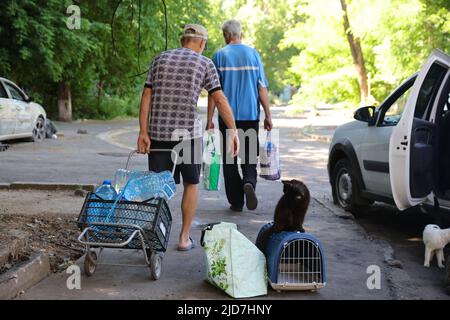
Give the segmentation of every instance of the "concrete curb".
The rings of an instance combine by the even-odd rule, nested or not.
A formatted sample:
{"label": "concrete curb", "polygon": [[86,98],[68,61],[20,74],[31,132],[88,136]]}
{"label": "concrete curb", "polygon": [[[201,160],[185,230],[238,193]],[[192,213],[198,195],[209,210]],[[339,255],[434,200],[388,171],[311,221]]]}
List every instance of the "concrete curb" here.
{"label": "concrete curb", "polygon": [[12,183],[0,183],[0,190],[33,190],[56,191],[74,191],[80,189],[86,191],[93,191],[95,188],[95,184],[87,184],[65,183],[46,183],[24,182],[14,182]]}
{"label": "concrete curb", "polygon": [[43,251],[32,256],[29,261],[14,268],[0,276],[0,299],[6,300],[7,299],[12,299],[25,290],[35,285],[48,276],[51,272],[48,254]]}
{"label": "concrete curb", "polygon": [[320,205],[322,206],[331,212],[338,217],[342,219],[349,220],[355,220],[354,216],[350,213],[345,211],[345,210],[338,208],[339,207],[332,208],[325,202],[314,197],[313,199]]}

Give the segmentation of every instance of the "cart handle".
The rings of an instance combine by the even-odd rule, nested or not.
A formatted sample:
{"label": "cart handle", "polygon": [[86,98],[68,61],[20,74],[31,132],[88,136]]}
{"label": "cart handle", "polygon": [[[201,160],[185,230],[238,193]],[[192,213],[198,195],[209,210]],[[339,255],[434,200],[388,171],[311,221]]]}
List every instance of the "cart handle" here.
{"label": "cart handle", "polygon": [[[171,171],[172,176],[174,176],[175,171],[178,160],[178,153],[172,149],[150,149],[150,152],[171,152],[173,156],[173,167]],[[125,170],[128,170],[131,159],[135,154],[139,154],[137,150],[132,150],[134,151],[131,151],[128,157],[127,162],[125,168]]]}
{"label": "cart handle", "polygon": [[[133,176],[130,178],[122,191],[117,197],[113,205],[109,211],[107,216],[105,220],[110,221],[112,214],[113,213],[118,202],[121,200],[128,185],[132,179],[131,179]],[[174,158],[172,171],[171,173],[173,178],[175,176],[174,175],[178,159],[178,155],[174,150],[162,149],[152,149],[149,151],[164,152],[171,152],[174,154]],[[128,170],[129,164],[131,158],[134,154],[138,153],[137,150],[134,150],[129,154],[125,170]]]}

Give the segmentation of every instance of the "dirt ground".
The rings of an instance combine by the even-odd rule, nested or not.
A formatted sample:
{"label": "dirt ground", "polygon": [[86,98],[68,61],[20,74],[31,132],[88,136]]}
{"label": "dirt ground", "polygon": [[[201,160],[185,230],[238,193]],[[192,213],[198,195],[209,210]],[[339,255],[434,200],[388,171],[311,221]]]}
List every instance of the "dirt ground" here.
{"label": "dirt ground", "polygon": [[[52,272],[62,271],[75,261],[83,254],[82,247],[77,241],[79,230],[76,225],[77,213],[81,208],[84,198],[75,195],[71,192],[26,191],[27,201],[21,201],[20,197],[23,196],[23,192],[3,191],[0,194],[0,248],[6,248],[10,246],[17,234],[19,234],[26,239],[27,246],[14,257],[10,257],[9,263],[4,266],[0,266],[0,274],[10,269],[16,264],[27,260],[29,256],[38,251],[45,250],[49,255]],[[41,204],[45,201],[45,206]]]}
{"label": "dirt ground", "polygon": [[80,211],[84,201],[84,197],[85,193],[77,196],[73,191],[60,191],[20,190],[13,191],[3,190],[0,193],[0,214],[29,215],[45,215],[46,217],[57,216],[72,216],[76,218]]}

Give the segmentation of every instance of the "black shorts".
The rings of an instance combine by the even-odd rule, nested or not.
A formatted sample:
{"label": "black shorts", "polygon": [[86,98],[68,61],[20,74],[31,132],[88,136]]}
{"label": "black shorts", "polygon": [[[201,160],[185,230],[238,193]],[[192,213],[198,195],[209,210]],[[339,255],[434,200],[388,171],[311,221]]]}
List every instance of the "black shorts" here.
{"label": "black shorts", "polygon": [[176,184],[180,184],[180,173],[183,179],[183,183],[194,184],[198,184],[200,180],[202,158],[203,140],[202,138],[180,141],[165,141],[151,140],[151,149],[160,149],[169,150],[166,152],[162,152],[158,151],[152,152],[148,155],[149,161],[149,171],[159,172],[167,170],[171,171],[173,167],[172,154],[171,150],[175,150],[179,156],[174,174],[174,179]]}

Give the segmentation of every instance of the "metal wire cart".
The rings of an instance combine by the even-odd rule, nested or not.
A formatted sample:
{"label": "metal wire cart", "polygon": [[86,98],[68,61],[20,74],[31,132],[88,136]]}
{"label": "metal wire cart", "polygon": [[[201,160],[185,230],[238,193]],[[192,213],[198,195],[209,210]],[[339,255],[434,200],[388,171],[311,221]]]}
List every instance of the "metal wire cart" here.
{"label": "metal wire cart", "polygon": [[[104,248],[113,248],[143,250],[145,261],[150,270],[150,279],[155,280],[160,279],[163,255],[167,248],[172,222],[171,212],[165,199],[161,197],[149,199],[142,202],[126,201],[120,193],[117,200],[104,200],[90,191],[86,198],[77,221],[78,227],[82,231],[77,240],[87,247],[84,262],[84,270],[87,276],[92,276],[100,263],[98,261]],[[127,162],[126,169],[128,169],[130,159],[135,152],[131,152]],[[170,152],[170,150],[154,150],[150,152]],[[176,161],[174,160],[174,166],[172,172],[173,177]]]}
{"label": "metal wire cart", "polygon": [[[273,289],[278,291],[285,290],[309,290],[313,291],[325,287],[326,283],[325,261],[322,248],[318,240],[312,235],[307,233],[282,231],[274,234],[268,239],[264,254],[266,255],[268,275],[269,281]],[[272,226],[271,222],[262,227],[260,234]]]}

